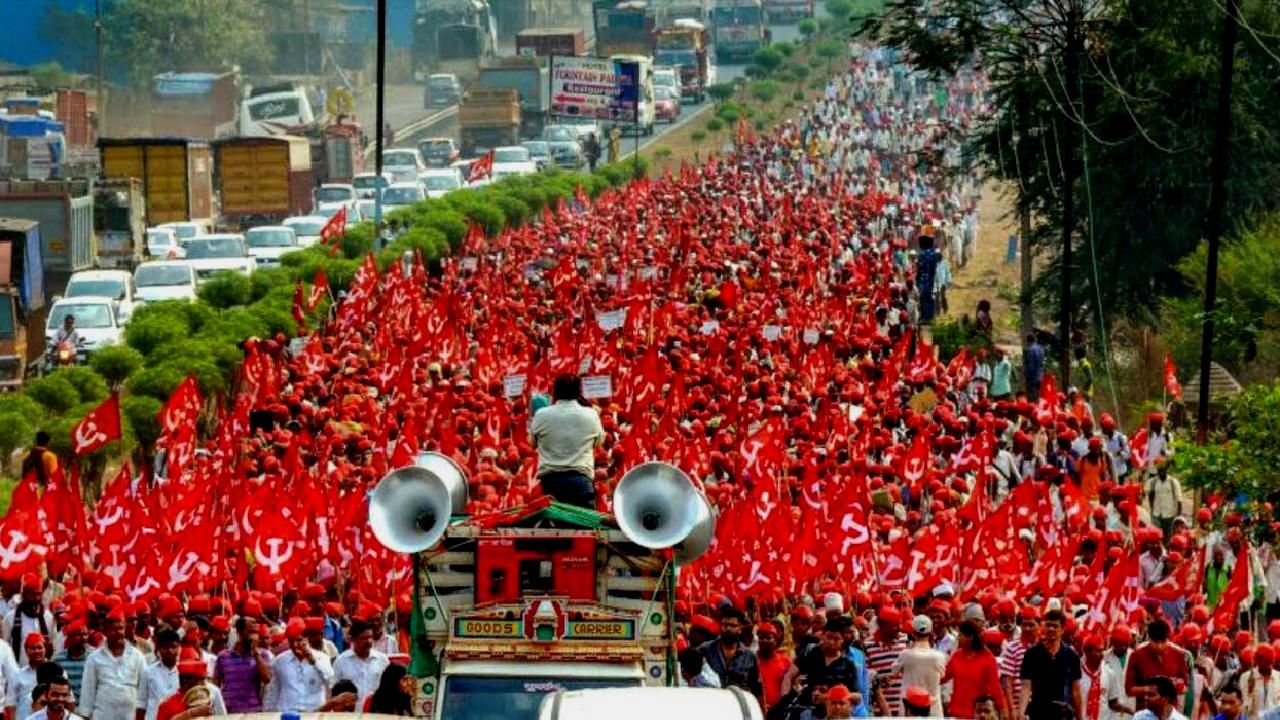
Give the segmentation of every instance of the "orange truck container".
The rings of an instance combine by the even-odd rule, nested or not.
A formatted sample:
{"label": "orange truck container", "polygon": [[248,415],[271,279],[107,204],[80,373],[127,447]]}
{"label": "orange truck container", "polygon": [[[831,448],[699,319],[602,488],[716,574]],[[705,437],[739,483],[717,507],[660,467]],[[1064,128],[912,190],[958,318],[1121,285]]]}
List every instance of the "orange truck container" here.
{"label": "orange truck container", "polygon": [[138,178],[142,181],[146,207],[146,222],[149,227],[168,222],[196,221],[211,229],[214,209],[213,186],[213,166],[210,146],[206,142],[177,138],[132,138],[128,139],[99,139],[98,144],[101,151],[104,178]]}

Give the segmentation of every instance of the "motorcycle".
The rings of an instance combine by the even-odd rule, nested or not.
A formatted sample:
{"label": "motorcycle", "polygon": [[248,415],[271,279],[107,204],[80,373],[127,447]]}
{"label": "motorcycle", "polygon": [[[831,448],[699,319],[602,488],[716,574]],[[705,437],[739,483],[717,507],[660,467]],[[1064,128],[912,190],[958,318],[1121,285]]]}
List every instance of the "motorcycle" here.
{"label": "motorcycle", "polygon": [[46,368],[50,370],[68,367],[83,363],[86,359],[84,350],[85,338],[79,338],[75,344],[68,340],[64,340],[57,342],[50,342],[46,355]]}

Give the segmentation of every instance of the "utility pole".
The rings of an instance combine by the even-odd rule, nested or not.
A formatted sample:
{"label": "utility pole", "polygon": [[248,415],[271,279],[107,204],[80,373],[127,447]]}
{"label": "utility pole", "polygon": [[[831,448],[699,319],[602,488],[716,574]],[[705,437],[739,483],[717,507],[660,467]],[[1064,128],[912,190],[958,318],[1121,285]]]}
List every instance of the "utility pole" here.
{"label": "utility pole", "polygon": [[96,97],[97,133],[100,138],[106,136],[106,132],[105,64],[104,30],[102,14],[102,0],[95,0],[95,27],[97,58]]}
{"label": "utility pole", "polygon": [[[385,125],[384,112],[384,103],[386,56],[387,0],[377,0],[376,75],[376,99],[375,170],[380,178],[383,170],[384,130]],[[375,250],[381,250],[382,212],[381,188],[375,188],[375,234],[373,243]]]}
{"label": "utility pole", "polygon": [[[1030,151],[1032,113],[1025,85],[1021,83],[1017,86],[1016,113],[1017,122],[1011,129],[1017,136],[1014,145],[1014,166],[1018,176],[1019,252],[1021,291],[1019,300],[1021,334],[1024,338],[1035,330],[1035,321],[1032,295],[1033,275],[1033,257],[1031,247],[1031,221],[1030,198],[1024,189],[1020,168],[1021,159],[1027,158]],[[1024,69],[1028,74],[1035,70],[1028,64]]]}
{"label": "utility pole", "polygon": [[1081,29],[1082,15],[1080,3],[1076,0],[1071,1],[1066,23],[1065,78],[1067,110],[1071,115],[1066,122],[1061,145],[1063,161],[1062,258],[1060,273],[1059,362],[1060,392],[1070,386],[1070,376],[1072,353],[1072,271],[1073,257],[1072,246],[1075,222],[1074,189],[1077,173],[1075,158],[1076,149],[1075,124],[1081,116],[1074,95],[1079,83],[1081,45],[1083,37]]}
{"label": "utility pole", "polygon": [[1197,442],[1204,445],[1208,436],[1208,413],[1210,398],[1210,374],[1215,325],[1217,282],[1220,241],[1223,228],[1229,166],[1229,146],[1231,131],[1231,100],[1233,81],[1235,45],[1237,40],[1239,4],[1237,0],[1226,0],[1227,11],[1220,42],[1220,73],[1214,144],[1211,162],[1211,190],[1206,230],[1207,253],[1201,352],[1200,357],[1200,384],[1198,390],[1197,425]]}

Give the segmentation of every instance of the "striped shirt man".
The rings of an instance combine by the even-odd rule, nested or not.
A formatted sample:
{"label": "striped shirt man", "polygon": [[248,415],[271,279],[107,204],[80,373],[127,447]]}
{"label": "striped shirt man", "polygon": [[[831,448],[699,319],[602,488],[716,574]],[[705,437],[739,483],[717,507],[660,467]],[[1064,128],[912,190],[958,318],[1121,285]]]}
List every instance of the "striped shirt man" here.
{"label": "striped shirt man", "polygon": [[1022,684],[1020,677],[1022,662],[1027,650],[1036,644],[1035,640],[1025,644],[1020,636],[1006,643],[999,659],[999,675],[1003,686],[1007,684],[1010,706],[1016,712],[1020,708]]}
{"label": "striped shirt man", "polygon": [[867,665],[873,677],[873,685],[880,690],[893,715],[902,715],[902,675],[892,671],[902,652],[908,647],[908,636],[901,632],[891,642],[885,642],[875,634],[865,642]]}

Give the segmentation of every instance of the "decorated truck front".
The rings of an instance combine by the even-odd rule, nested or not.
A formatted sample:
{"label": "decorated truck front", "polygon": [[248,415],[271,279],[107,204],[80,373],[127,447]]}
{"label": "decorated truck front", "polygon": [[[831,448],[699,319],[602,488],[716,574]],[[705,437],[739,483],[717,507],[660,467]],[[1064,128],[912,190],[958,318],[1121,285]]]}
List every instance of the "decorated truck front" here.
{"label": "decorated truck front", "polygon": [[485,718],[536,720],[542,697],[557,690],[676,685],[678,679],[672,622],[676,567],[707,549],[715,524],[705,500],[681,472],[668,464],[647,463],[626,474],[613,499],[617,517],[542,499],[524,507],[484,516],[460,517],[455,513],[465,506],[465,479],[457,466],[442,456],[424,452],[414,465],[391,472],[378,486],[370,501],[370,523],[381,542],[394,549],[412,553],[416,593],[411,671],[419,680],[414,713],[441,720]]}

